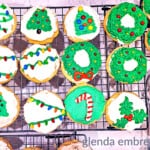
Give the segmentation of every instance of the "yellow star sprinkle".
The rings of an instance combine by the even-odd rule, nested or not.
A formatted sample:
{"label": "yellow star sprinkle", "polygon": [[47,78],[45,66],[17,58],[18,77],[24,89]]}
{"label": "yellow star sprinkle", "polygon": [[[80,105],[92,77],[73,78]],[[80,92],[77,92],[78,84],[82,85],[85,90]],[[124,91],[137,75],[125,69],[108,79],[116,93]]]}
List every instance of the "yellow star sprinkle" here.
{"label": "yellow star sprinkle", "polygon": [[83,9],[82,5],[81,7],[80,5],[78,8],[78,11],[82,11]]}

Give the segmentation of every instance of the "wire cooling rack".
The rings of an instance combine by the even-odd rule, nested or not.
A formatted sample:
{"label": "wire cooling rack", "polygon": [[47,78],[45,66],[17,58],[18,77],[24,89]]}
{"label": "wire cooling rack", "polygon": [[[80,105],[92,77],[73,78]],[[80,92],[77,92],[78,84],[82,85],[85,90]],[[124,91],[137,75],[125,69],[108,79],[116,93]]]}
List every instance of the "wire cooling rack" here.
{"label": "wire cooling rack", "polygon": [[[104,17],[106,13],[113,5],[100,6],[91,6],[96,10],[100,17],[101,22],[100,33],[94,40],[90,41],[100,50],[102,59],[102,66],[97,76],[90,83],[103,92],[106,100],[114,93],[120,91],[131,91],[137,93],[139,96],[145,103],[147,107],[147,113],[148,111],[147,97],[146,88],[146,80],[145,78],[141,81],[139,83],[135,83],[131,85],[127,84],[123,84],[116,82],[108,76],[105,66],[106,60],[108,56],[112,50],[119,46],[117,43],[108,38],[103,28],[103,23]],[[70,83],[62,74],[60,69],[58,73],[50,82],[39,84],[37,84],[29,81],[24,78],[19,71],[14,79],[4,86],[10,87],[14,92],[16,94],[20,97],[21,103],[21,111],[19,116],[17,120],[8,128],[0,129],[0,134],[11,133],[30,133],[34,132],[29,128],[27,124],[24,120],[23,113],[23,106],[25,103],[27,98],[36,92],[46,89],[54,92],[60,95],[64,99],[67,92],[74,84]],[[21,19],[24,14],[30,7],[25,7],[19,8],[15,7],[12,8],[17,16],[18,21],[17,26],[17,30],[10,39],[0,44],[6,45],[11,48],[15,51],[18,58],[21,56],[21,52],[29,46],[31,46],[27,42],[24,36],[21,34],[20,29],[21,23]],[[80,131],[111,130],[117,130],[110,126],[109,126],[105,119],[105,114],[103,117],[95,123],[91,125],[82,125],[74,123],[66,117],[65,118],[62,124],[56,131]],[[61,56],[64,49],[66,47],[71,43],[66,36],[63,31],[63,27],[62,23],[63,23],[64,16],[70,7],[50,7],[57,15],[59,23],[59,27],[60,31],[59,35],[51,45],[56,48]],[[139,40],[130,45],[131,47],[135,47],[141,50],[145,53],[144,40],[144,35]],[[149,124],[147,118],[143,124],[138,130],[144,130],[148,129]]]}

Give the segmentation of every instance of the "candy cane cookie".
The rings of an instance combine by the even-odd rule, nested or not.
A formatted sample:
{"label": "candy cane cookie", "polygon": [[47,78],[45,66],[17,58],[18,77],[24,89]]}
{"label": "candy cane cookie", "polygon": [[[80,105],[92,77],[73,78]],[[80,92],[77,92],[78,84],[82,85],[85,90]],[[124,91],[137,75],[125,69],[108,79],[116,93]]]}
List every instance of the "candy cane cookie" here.
{"label": "candy cane cookie", "polygon": [[92,86],[88,84],[82,84],[75,86],[72,88],[71,88],[66,97],[64,101],[65,106],[67,114],[68,117],[75,122],[87,125],[87,124],[91,124],[100,119],[104,111],[105,105],[105,99],[102,92]]}

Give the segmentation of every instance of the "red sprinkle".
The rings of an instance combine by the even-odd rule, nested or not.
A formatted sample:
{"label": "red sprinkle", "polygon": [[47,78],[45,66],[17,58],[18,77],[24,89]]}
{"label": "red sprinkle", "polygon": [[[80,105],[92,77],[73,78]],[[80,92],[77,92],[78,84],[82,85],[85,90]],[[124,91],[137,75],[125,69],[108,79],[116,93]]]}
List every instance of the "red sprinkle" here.
{"label": "red sprinkle", "polygon": [[131,31],[130,36],[134,36],[134,32],[132,32]]}
{"label": "red sprinkle", "polygon": [[143,21],[141,21],[140,24],[143,25],[146,23]]}
{"label": "red sprinkle", "polygon": [[7,57],[5,55],[4,57],[4,61],[7,61]]}
{"label": "red sprinkle", "polygon": [[117,31],[120,32],[123,30],[120,28],[119,27]]}
{"label": "red sprinkle", "polygon": [[85,19],[86,17],[87,16],[83,15],[82,14],[81,19]]}
{"label": "red sprinkle", "polygon": [[136,11],[136,7],[134,7],[133,6],[132,11]]}
{"label": "red sprinkle", "polygon": [[121,16],[119,15],[115,16],[118,18],[121,18]]}
{"label": "red sprinkle", "polygon": [[88,23],[92,23],[92,18],[89,18],[88,21]]}

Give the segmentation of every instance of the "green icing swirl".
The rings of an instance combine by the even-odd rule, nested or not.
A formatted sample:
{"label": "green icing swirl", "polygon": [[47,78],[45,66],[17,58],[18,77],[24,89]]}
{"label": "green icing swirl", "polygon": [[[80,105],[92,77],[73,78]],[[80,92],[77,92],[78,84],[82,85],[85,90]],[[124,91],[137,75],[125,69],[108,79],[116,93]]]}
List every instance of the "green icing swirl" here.
{"label": "green icing swirl", "polygon": [[[79,43],[75,43],[71,45],[66,48],[62,57],[62,61],[64,66],[64,68],[71,77],[74,78],[74,74],[77,72],[84,73],[84,74],[88,74],[88,72],[93,72],[91,73],[96,74],[98,72],[101,65],[101,55],[98,49],[92,44],[88,42],[77,42]],[[77,64],[74,60],[74,56],[78,50],[79,51],[81,50],[85,50],[88,54],[90,61],[90,65],[86,67],[82,67]],[[77,78],[81,78],[79,77],[81,76],[77,77]],[[84,57],[83,60],[84,62]]]}
{"label": "green icing swirl", "polygon": [[[107,26],[107,30],[112,38],[115,39],[117,39],[122,42],[126,44],[129,44],[133,42],[137,37],[141,36],[144,32],[147,26],[147,19],[146,17],[140,8],[139,8],[134,4],[126,2],[125,2],[115,7],[111,10],[109,15],[108,17]],[[122,25],[121,24],[121,19],[127,14],[134,18],[135,22],[135,27],[133,28],[125,27]],[[122,31],[117,31],[120,30]]]}
{"label": "green icing swirl", "polygon": [[149,29],[147,36],[147,42],[150,47],[150,31]]}
{"label": "green icing swirl", "polygon": [[144,2],[143,8],[144,6],[144,11],[148,14],[150,14],[150,0],[146,0],[142,1]]}
{"label": "green icing swirl", "polygon": [[[67,114],[72,118],[75,122],[83,124],[90,124],[97,120],[99,120],[102,115],[104,111],[105,105],[105,99],[103,93],[101,92],[97,89],[93,87],[85,85],[81,85],[83,86],[79,86],[68,94],[65,99],[64,102]],[[91,120],[87,121],[86,122],[85,116],[86,118],[87,108],[86,102],[85,100],[79,103],[76,103],[75,100],[77,98],[82,94],[85,94],[83,93],[87,93],[91,95],[92,96],[93,104],[92,112],[92,116]]]}
{"label": "green icing swirl", "polygon": [[[147,60],[143,52],[134,48],[128,48],[122,47],[116,50],[115,50],[111,57],[110,66],[110,70],[111,74],[114,78],[117,81],[131,84],[140,80],[144,77],[147,71]],[[132,71],[128,71],[124,70],[124,65],[125,61],[129,61],[133,59],[138,63],[138,66]]]}

